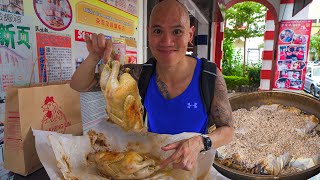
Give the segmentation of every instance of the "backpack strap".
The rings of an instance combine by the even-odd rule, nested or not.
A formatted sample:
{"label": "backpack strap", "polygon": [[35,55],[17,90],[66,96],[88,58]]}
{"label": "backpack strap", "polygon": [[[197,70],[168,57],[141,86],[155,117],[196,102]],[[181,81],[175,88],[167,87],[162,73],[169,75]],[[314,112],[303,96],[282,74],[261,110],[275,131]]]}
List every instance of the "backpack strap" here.
{"label": "backpack strap", "polygon": [[[157,62],[155,58],[150,58],[147,62],[143,64],[142,70],[138,81],[138,85],[139,93],[141,97],[142,106],[143,105],[144,105],[145,96],[146,94],[149,83],[149,82],[154,71],[156,66],[156,62]],[[146,115],[146,110],[144,107],[144,111],[143,120],[145,123]]]}
{"label": "backpack strap", "polygon": [[216,64],[207,60],[208,59],[202,58],[201,57],[202,63],[202,70],[200,79],[201,87],[201,95],[203,102],[204,102],[206,111],[208,115],[210,114],[212,99],[213,101],[215,87],[216,73]]}

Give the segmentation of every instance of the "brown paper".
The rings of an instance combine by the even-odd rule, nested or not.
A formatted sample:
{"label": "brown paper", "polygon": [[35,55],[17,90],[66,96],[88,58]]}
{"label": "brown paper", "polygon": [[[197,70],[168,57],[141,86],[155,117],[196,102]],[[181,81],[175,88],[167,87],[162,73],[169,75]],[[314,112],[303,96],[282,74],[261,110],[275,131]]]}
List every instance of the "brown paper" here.
{"label": "brown paper", "polygon": [[69,87],[69,84],[56,84],[54,85],[50,85],[27,87],[12,87],[7,90],[6,109],[4,138],[4,166],[6,169],[21,175],[27,175],[41,168],[42,167],[35,148],[35,141],[32,132],[32,128],[35,129],[77,135],[81,135],[83,131],[80,106],[80,94]]}

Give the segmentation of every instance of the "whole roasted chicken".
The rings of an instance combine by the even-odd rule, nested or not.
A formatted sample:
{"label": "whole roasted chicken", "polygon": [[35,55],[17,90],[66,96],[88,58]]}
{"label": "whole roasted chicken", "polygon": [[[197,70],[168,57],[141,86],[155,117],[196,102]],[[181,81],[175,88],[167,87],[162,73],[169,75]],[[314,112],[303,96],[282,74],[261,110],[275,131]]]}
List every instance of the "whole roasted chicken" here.
{"label": "whole roasted chicken", "polygon": [[121,152],[115,152],[105,151],[103,152],[99,152],[88,155],[89,162],[94,162],[97,168],[101,174],[109,178],[120,179],[142,179],[148,177],[160,169],[160,167],[156,166],[156,162],[152,159],[148,159],[147,157],[143,157],[138,153],[133,151]]}
{"label": "whole roasted chicken", "polygon": [[127,131],[134,131],[139,132],[143,130],[143,110],[140,97],[138,88],[137,83],[133,77],[127,72],[124,73],[118,77],[119,74],[120,64],[118,61],[109,61],[109,63],[105,65],[101,73],[100,79],[100,83],[101,89],[106,101],[106,111],[111,121],[120,126]]}
{"label": "whole roasted chicken", "polygon": [[153,179],[158,179],[155,177],[160,177],[165,174],[159,172],[160,168],[156,159],[151,157],[152,156],[144,155],[132,150],[128,150],[123,152],[112,151],[108,150],[108,143],[106,137],[102,133],[98,133],[92,130],[87,133],[90,140],[92,146],[92,150],[87,157],[89,164],[94,163],[100,173],[105,177],[115,179],[142,179],[146,178]]}

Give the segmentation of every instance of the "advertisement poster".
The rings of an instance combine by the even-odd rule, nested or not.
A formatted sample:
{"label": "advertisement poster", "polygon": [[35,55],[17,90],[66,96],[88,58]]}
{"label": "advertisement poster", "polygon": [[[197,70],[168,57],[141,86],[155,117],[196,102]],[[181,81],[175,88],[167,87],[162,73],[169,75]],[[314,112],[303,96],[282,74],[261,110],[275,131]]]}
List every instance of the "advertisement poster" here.
{"label": "advertisement poster", "polygon": [[293,90],[303,90],[304,86],[305,77],[308,52],[309,48],[310,36],[312,21],[308,20],[290,21],[280,21],[280,27],[278,43],[278,52],[276,62],[276,67],[274,85],[274,89]]}
{"label": "advertisement poster", "polygon": [[137,62],[137,42],[134,40],[130,40],[126,39],[125,41],[126,45],[126,51],[125,60],[125,64],[129,63],[132,64],[136,64]]}
{"label": "advertisement poster", "polygon": [[101,1],[113,6],[122,10],[126,12],[135,16],[138,16],[138,0],[101,0]]}
{"label": "advertisement poster", "polygon": [[[86,49],[85,36],[85,35],[89,35],[89,37],[92,33],[92,32],[77,30],[75,30],[75,42],[73,47],[76,49]],[[76,63],[76,67],[77,69],[80,65],[85,59],[89,54],[89,52],[85,50],[84,51],[80,51],[80,52],[76,54],[75,59],[74,59]],[[100,61],[96,66],[95,73],[98,73],[98,68],[101,63]],[[112,39],[112,37],[110,36],[105,35],[105,38],[108,39]]]}
{"label": "advertisement poster", "polygon": [[39,77],[40,83],[45,82],[59,81],[66,80],[70,80],[74,71],[72,66],[71,45],[71,36],[65,36],[43,33],[36,33],[37,45],[37,50]]}
{"label": "advertisement poster", "polygon": [[[4,122],[5,105],[6,93],[7,88],[11,86],[20,86],[29,84],[35,82],[34,76],[32,77],[33,70],[34,64],[33,49],[32,49],[34,38],[34,29],[30,22],[31,22],[31,17],[27,16],[23,16],[15,14],[4,12],[0,12],[0,123]],[[19,12],[23,14],[23,11]]]}
{"label": "advertisement poster", "polygon": [[68,0],[59,0],[53,1],[49,0],[47,1],[34,1],[33,4],[35,12],[38,18],[41,22],[43,24],[51,29],[59,31],[66,29],[69,27],[72,21],[72,9],[70,4]]}
{"label": "advertisement poster", "polygon": [[65,0],[33,0],[28,3],[22,0],[5,0],[0,2],[0,123],[4,123],[6,89],[11,86],[24,86],[29,84],[45,82],[51,81],[70,80],[72,75],[76,68],[86,57],[88,53],[84,39],[80,40],[83,36],[85,32],[96,33],[103,33],[108,38],[122,39],[121,42],[118,41],[114,43],[115,52],[120,56],[123,63],[137,63],[136,47],[126,46],[124,40],[138,40],[138,35],[137,31],[138,23],[138,6],[139,4],[137,0],[84,0],[75,1]]}

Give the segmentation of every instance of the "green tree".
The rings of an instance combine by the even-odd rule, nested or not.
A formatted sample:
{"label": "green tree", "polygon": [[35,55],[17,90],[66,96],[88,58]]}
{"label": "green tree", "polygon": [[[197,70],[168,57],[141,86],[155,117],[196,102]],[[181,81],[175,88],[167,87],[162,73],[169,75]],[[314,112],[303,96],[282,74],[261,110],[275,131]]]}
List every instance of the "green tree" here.
{"label": "green tree", "polygon": [[245,72],[245,68],[246,62],[245,63],[246,55],[246,42],[248,38],[259,37],[263,36],[265,30],[264,19],[267,8],[262,5],[258,3],[252,2],[245,2],[239,3],[234,5],[226,11],[226,23],[233,28],[225,28],[225,39],[229,39],[229,40],[233,41],[240,38],[244,38],[244,46],[243,73]]}
{"label": "green tree", "polygon": [[222,67],[223,71],[222,71],[224,75],[229,76],[241,76],[242,74],[241,62],[242,56],[239,50],[236,52],[234,48],[233,41],[226,39],[225,40],[223,44],[223,52],[224,50],[223,56],[223,60]]}
{"label": "green tree", "polygon": [[316,57],[319,61],[320,55],[320,34],[316,34],[316,35],[311,36],[310,41],[310,49],[316,53]]}

